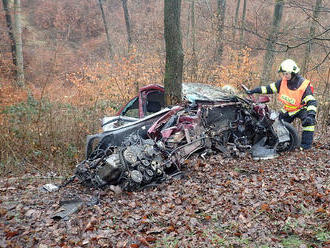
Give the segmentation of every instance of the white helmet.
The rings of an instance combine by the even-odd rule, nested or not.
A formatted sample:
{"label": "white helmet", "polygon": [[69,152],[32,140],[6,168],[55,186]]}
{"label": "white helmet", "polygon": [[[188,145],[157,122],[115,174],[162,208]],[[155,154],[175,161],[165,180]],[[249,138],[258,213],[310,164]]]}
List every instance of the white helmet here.
{"label": "white helmet", "polygon": [[301,70],[300,69],[294,61],[290,59],[287,59],[283,61],[280,66],[278,70],[278,72],[282,72],[297,73]]}

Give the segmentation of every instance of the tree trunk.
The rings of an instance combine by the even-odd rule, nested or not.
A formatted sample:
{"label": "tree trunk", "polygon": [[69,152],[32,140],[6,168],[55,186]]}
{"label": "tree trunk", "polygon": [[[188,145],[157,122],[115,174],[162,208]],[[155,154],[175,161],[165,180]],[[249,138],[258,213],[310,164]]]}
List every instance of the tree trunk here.
{"label": "tree trunk", "polygon": [[130,18],[127,5],[127,0],[122,0],[122,4],[124,12],[124,16],[125,20],[127,35],[128,47],[128,51],[130,51],[132,45],[131,28],[130,22]]}
{"label": "tree trunk", "polygon": [[247,0],[244,0],[243,3],[243,8],[241,21],[240,36],[240,49],[241,51],[244,47],[244,34],[245,24],[246,12]]}
{"label": "tree trunk", "polygon": [[3,4],[3,8],[5,12],[6,24],[7,24],[8,34],[10,41],[11,50],[12,56],[12,60],[14,65],[17,66],[16,55],[16,49],[15,45],[16,43],[13,31],[13,29],[11,17],[8,6],[8,0],[2,0]]}
{"label": "tree trunk", "polygon": [[15,39],[16,43],[15,45],[16,49],[17,73],[16,81],[18,86],[23,87],[24,85],[24,75],[23,58],[23,54],[22,35],[21,16],[21,7],[20,0],[16,0],[14,1],[14,5],[15,15],[14,13],[15,19]]}
{"label": "tree trunk", "polygon": [[271,31],[269,34],[266,48],[266,52],[264,58],[263,67],[263,71],[261,77],[261,82],[259,83],[263,83],[268,84],[270,80],[270,72],[271,72],[274,61],[274,52],[275,44],[277,40],[278,36],[278,30],[282,17],[284,0],[277,0],[275,1],[275,5],[272,24]]}
{"label": "tree trunk", "polygon": [[232,32],[232,38],[233,42],[235,41],[237,26],[238,28],[238,19],[240,4],[240,0],[237,0],[236,10],[235,11],[235,15],[234,24]]}
{"label": "tree trunk", "polygon": [[191,1],[190,12],[191,19],[190,17],[191,25],[191,38],[192,56],[192,72],[191,70],[192,79],[194,82],[197,78],[197,64],[196,45],[196,38],[195,17],[195,1],[193,1],[195,0]]}
{"label": "tree trunk", "polygon": [[304,58],[302,66],[302,74],[304,74],[307,72],[308,66],[310,59],[310,55],[313,43],[313,41],[312,39],[315,35],[315,28],[317,20],[319,16],[321,4],[322,4],[322,0],[316,0],[315,5],[315,7],[313,13],[313,17],[310,23],[310,28],[309,35],[308,39],[310,39],[306,46],[305,51]]}
{"label": "tree trunk", "polygon": [[103,7],[102,0],[99,0],[99,5],[101,12],[104,26],[106,34],[108,46],[110,61],[112,60],[114,55],[113,51],[112,44],[109,33],[108,25],[106,20]]}
{"label": "tree trunk", "polygon": [[182,47],[182,40],[180,24],[181,0],[164,0],[164,31],[166,50],[166,60],[164,81],[165,93],[165,99],[166,105],[173,105],[181,102],[182,83],[182,79],[183,63],[184,55]]}
{"label": "tree trunk", "polygon": [[196,46],[195,48],[196,42],[195,37],[196,32],[195,25],[195,3],[196,2],[192,1],[190,3],[190,19],[191,33],[191,37],[190,42],[193,53],[194,55],[196,51]]}
{"label": "tree trunk", "polygon": [[226,0],[217,0],[217,18],[218,22],[217,31],[217,37],[216,56],[216,60],[221,63],[221,59],[223,54],[224,47],[223,40],[223,35],[225,16],[226,4]]}
{"label": "tree trunk", "polygon": [[190,49],[191,45],[190,31],[191,25],[191,17],[192,9],[191,11],[192,3],[195,1],[189,1],[189,9],[187,17],[187,22],[188,24],[186,30],[186,36],[185,41],[186,39],[186,44],[187,50]]}

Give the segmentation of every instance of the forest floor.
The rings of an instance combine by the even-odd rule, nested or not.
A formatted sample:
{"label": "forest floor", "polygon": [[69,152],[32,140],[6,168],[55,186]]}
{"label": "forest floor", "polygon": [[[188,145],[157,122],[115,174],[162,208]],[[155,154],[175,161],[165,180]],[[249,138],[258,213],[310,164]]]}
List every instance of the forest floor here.
{"label": "forest floor", "polygon": [[[157,187],[138,192],[126,193],[114,188],[103,190],[93,190],[85,188],[75,182],[56,192],[45,192],[40,189],[47,183],[60,183],[59,179],[52,179],[38,175],[29,175],[0,179],[0,247],[183,247],[330,247],[330,134],[328,133],[316,139],[314,148],[305,152],[299,151],[284,154],[276,159],[264,161],[253,161],[251,157],[223,159],[220,154],[205,160],[196,157],[188,161],[184,171],[185,177],[161,184]],[[60,201],[77,198],[84,201],[77,212],[64,219],[53,218],[60,209]],[[100,200],[98,204],[90,204],[96,197]]]}

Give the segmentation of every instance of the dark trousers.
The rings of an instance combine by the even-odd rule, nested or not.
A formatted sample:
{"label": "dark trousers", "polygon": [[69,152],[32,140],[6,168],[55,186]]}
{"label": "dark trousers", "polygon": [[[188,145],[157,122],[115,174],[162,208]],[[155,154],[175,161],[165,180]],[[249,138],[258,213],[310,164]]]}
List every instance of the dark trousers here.
{"label": "dark trousers", "polygon": [[[301,148],[306,149],[310,149],[312,146],[314,133],[315,123],[310,123],[313,125],[307,124],[309,125],[302,125],[303,129],[301,139]],[[302,109],[296,113],[292,115],[289,114],[289,112],[284,112],[286,113],[280,112],[279,118],[289,123],[291,123],[295,120],[294,119],[298,118],[301,120],[302,124],[307,116],[307,112],[306,109]]]}

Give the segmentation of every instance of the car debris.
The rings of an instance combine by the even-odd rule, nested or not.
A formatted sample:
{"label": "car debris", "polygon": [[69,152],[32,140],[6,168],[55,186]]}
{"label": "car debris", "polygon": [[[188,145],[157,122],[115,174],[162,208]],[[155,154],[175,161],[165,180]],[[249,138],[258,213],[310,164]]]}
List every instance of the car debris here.
{"label": "car debris", "polygon": [[84,202],[80,199],[78,198],[76,199],[64,200],[60,202],[60,208],[52,217],[52,219],[57,220],[67,220],[71,214],[72,215],[74,213],[79,211],[83,205]]}
{"label": "car debris", "polygon": [[54,184],[46,184],[42,186],[42,190],[48,192],[54,192],[58,190],[59,190],[59,186],[58,186]]}

